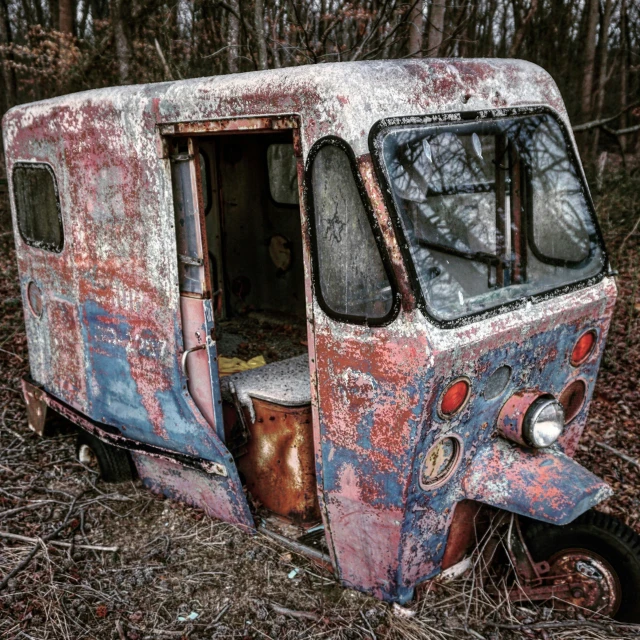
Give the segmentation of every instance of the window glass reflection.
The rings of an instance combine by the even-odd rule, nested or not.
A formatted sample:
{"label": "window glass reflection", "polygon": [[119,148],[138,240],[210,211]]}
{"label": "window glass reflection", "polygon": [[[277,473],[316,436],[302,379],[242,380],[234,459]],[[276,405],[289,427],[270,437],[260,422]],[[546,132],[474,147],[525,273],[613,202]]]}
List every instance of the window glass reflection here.
{"label": "window glass reflection", "polygon": [[426,302],[435,317],[448,320],[488,309],[504,303],[596,275],[603,267],[603,257],[580,179],[567,151],[566,142],[558,124],[549,114],[470,123],[397,127],[382,131],[380,141],[386,170]]}

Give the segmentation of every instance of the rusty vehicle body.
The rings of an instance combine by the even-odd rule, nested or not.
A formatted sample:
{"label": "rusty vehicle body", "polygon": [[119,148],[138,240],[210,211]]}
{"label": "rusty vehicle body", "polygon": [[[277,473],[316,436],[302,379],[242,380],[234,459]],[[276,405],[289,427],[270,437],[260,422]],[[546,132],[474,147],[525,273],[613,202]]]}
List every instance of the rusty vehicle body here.
{"label": "rusty vehicle body", "polygon": [[[610,495],[610,488],[572,459],[583,430],[617,294],[562,99],[549,74],[528,62],[501,60],[413,60],[321,65],[84,92],[14,108],[4,117],[3,128],[31,369],[24,385],[30,427],[43,434],[48,411],[62,415],[109,447],[128,453],[143,484],[251,532],[260,527],[334,570],[342,584],[390,601],[408,602],[418,586],[461,561],[473,542],[478,513],[486,509],[552,525],[566,525]],[[545,132],[561,152],[563,203],[579,211],[588,253],[562,257],[563,246],[541,250],[549,234],[560,228],[562,246],[572,245],[571,234],[555,219],[538,232],[529,156],[528,129]],[[219,368],[226,334],[219,327],[233,317],[262,332],[287,318],[306,323],[306,339],[287,359],[221,378]],[[621,598],[595,588],[584,573],[548,582],[549,564],[534,561],[517,536],[513,526],[513,555],[524,579],[514,599],[594,595],[587,605],[614,614]],[[450,197],[455,207],[485,211],[496,233],[488,249],[450,243],[447,228],[433,222],[432,198]],[[464,150],[467,173],[480,162],[496,175],[487,184],[428,186],[422,168],[442,162],[447,145]],[[564,413],[562,431],[550,447],[533,444],[524,432],[531,407],[544,399]],[[43,241],[24,210],[37,205],[57,210],[58,226]],[[400,200],[408,210],[431,212],[420,219],[423,237],[414,242]],[[457,274],[471,268],[474,284],[452,288],[447,265]],[[352,284],[331,284],[361,278],[365,294],[353,302]],[[429,268],[418,273],[417,246],[427,247]],[[272,325],[260,325],[256,312],[270,312]],[[314,530],[321,532],[320,545],[304,544]],[[546,274],[532,290],[527,283],[537,271]]]}

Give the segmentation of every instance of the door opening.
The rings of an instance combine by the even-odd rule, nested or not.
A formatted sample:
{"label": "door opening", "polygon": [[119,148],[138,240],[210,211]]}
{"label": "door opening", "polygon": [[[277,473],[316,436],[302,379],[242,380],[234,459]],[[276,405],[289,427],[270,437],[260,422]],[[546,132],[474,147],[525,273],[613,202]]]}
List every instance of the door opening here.
{"label": "door opening", "polygon": [[[200,197],[204,225],[202,266],[206,265],[209,296],[215,315],[215,338],[220,379],[218,400],[222,400],[225,443],[235,458],[241,476],[263,518],[275,515],[307,528],[320,521],[316,484],[310,393],[301,217],[299,204],[298,171],[301,160],[294,152],[294,130],[222,133],[194,137],[193,156],[197,160]],[[184,139],[176,138],[173,146],[179,148]]]}

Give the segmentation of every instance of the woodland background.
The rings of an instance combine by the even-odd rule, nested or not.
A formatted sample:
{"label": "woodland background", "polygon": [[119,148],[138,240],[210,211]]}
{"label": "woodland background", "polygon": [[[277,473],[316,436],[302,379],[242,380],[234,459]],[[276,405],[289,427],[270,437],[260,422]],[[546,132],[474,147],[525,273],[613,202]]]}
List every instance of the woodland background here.
{"label": "woodland background", "polygon": [[637,0],[243,0],[0,0],[0,57],[3,86],[0,96],[1,113],[16,104],[95,87],[225,74],[259,69],[335,61],[414,57],[518,57],[535,62],[551,72],[563,95],[574,125],[591,124],[579,138],[584,156],[592,166],[603,149],[611,148],[619,152],[635,152],[640,124],[640,5]]}
{"label": "woodland background", "polygon": [[[440,0],[436,2],[385,0],[177,0],[0,0],[0,112],[23,102],[91,88],[341,60],[427,56],[521,57],[543,66],[553,75],[564,97],[578,139],[613,267],[618,270],[618,301],[586,429],[576,459],[615,488],[615,496],[598,506],[640,532],[640,140],[640,0]],[[640,637],[640,630],[599,619],[586,620],[579,611],[560,612],[528,603],[513,605],[500,595],[504,581],[491,594],[480,554],[474,556],[473,570],[452,584],[432,583],[421,601],[400,611],[337,584],[334,577],[261,535],[248,536],[196,509],[152,495],[137,481],[108,486],[75,460],[74,434],[63,426],[54,438],[40,439],[28,429],[19,381],[28,371],[28,357],[14,244],[0,160],[0,640],[138,640],[239,638],[369,640],[597,640]]]}

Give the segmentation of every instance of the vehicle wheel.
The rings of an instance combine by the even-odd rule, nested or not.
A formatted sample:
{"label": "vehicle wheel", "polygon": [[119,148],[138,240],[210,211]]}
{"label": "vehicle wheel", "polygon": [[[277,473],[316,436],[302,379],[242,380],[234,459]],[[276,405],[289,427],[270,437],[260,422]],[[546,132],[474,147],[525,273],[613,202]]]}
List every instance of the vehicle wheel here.
{"label": "vehicle wheel", "polygon": [[613,517],[596,511],[588,511],[568,525],[558,526],[532,521],[526,528],[524,534],[533,559],[537,562],[548,561],[555,585],[565,583],[576,573],[592,578],[587,589],[576,589],[571,597],[562,600],[578,607],[589,609],[625,622],[640,622],[640,537],[632,529]]}
{"label": "vehicle wheel", "polygon": [[76,447],[76,457],[82,464],[99,472],[101,478],[106,482],[116,483],[130,480],[134,477],[132,459],[127,451],[114,447],[103,442],[93,435],[84,431],[80,431],[77,436]]}

